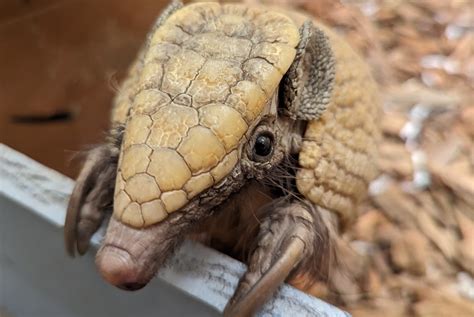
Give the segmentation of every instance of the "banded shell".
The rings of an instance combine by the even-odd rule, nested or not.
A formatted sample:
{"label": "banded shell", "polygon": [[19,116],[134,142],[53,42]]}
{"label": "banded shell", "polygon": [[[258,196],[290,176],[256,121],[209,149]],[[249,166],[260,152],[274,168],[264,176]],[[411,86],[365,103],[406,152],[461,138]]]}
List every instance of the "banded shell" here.
{"label": "banded shell", "polygon": [[357,215],[357,205],[367,194],[367,189],[370,181],[376,177],[378,172],[376,165],[377,142],[380,136],[377,120],[379,114],[380,104],[377,87],[367,66],[348,44],[324,26],[320,26],[329,37],[336,62],[335,80],[331,101],[323,115],[317,120],[310,121],[307,126],[299,156],[300,167],[297,172],[296,179],[297,187],[300,193],[313,203],[337,213],[343,225],[351,222]]}

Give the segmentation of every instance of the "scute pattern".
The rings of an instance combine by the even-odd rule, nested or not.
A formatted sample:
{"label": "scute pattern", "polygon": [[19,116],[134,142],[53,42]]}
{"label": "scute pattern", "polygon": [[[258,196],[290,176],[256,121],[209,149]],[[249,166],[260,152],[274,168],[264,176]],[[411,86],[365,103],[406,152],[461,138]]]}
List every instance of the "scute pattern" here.
{"label": "scute pattern", "polygon": [[238,162],[240,145],[249,129],[260,116],[265,105],[274,92],[282,77],[293,61],[299,38],[298,28],[287,16],[260,8],[249,8],[239,5],[222,5],[215,3],[197,3],[179,9],[151,34],[147,44],[116,99],[112,119],[114,123],[125,125],[125,131],[117,178],[114,207],[114,216],[130,226],[140,228],[152,225],[166,218],[168,214],[180,209],[201,192],[209,188],[227,176]]}
{"label": "scute pattern", "polygon": [[361,197],[365,197],[368,184],[377,174],[375,160],[376,146],[379,133],[376,120],[379,107],[379,103],[376,86],[366,66],[347,44],[343,42],[329,30],[324,29],[325,33],[329,35],[336,62],[336,72],[332,99],[325,112],[318,120],[314,120],[308,123],[299,157],[300,168],[297,173],[297,187],[300,192],[313,203],[338,213],[344,225],[356,217],[356,207]]}

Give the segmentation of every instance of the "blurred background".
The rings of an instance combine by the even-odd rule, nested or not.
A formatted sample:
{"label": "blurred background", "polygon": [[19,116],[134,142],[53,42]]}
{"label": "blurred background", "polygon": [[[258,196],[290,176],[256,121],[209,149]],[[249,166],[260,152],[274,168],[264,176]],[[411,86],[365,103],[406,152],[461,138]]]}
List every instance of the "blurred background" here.
{"label": "blurred background", "polygon": [[101,142],[108,127],[108,115],[114,94],[130,63],[134,58],[149,28],[167,1],[145,0],[130,1],[123,0],[0,0],[0,141],[71,177],[77,173],[77,162],[71,160],[74,154],[88,145]]}
{"label": "blurred background", "polygon": [[[474,8],[473,0],[421,0],[417,1],[387,0],[244,0],[247,4],[268,3],[295,7],[334,27],[365,57],[380,85],[383,102],[383,116],[381,122],[383,133],[379,163],[381,175],[371,186],[371,196],[361,209],[359,219],[339,240],[342,267],[331,272],[330,282],[301,288],[348,310],[355,316],[474,316]],[[108,115],[113,97],[155,18],[168,0],[0,0],[0,141],[73,178],[78,170],[78,162],[72,159],[74,154],[92,144],[101,142],[108,127]]]}

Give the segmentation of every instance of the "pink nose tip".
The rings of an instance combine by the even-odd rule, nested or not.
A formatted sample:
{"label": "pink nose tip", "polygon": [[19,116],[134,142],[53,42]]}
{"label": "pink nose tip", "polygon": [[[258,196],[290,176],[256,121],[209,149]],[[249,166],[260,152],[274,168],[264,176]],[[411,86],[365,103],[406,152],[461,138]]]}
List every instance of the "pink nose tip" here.
{"label": "pink nose tip", "polygon": [[119,248],[111,246],[105,246],[97,256],[96,263],[99,270],[104,279],[111,284],[125,290],[134,291],[143,288],[146,284],[139,281],[137,268],[129,253]]}

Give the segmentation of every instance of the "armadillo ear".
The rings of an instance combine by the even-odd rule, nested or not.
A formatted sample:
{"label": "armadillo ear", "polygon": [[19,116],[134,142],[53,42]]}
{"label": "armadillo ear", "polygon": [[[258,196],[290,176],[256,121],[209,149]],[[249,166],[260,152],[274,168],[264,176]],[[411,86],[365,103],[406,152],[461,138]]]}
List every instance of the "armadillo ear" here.
{"label": "armadillo ear", "polygon": [[330,45],[328,37],[319,29],[315,27],[311,21],[307,20],[300,28],[300,42],[297,48],[295,59],[283,79],[280,93],[282,93],[281,98],[284,113],[293,119],[298,120],[311,120],[318,119],[325,110],[330,100],[333,86],[335,70],[335,60]]}

